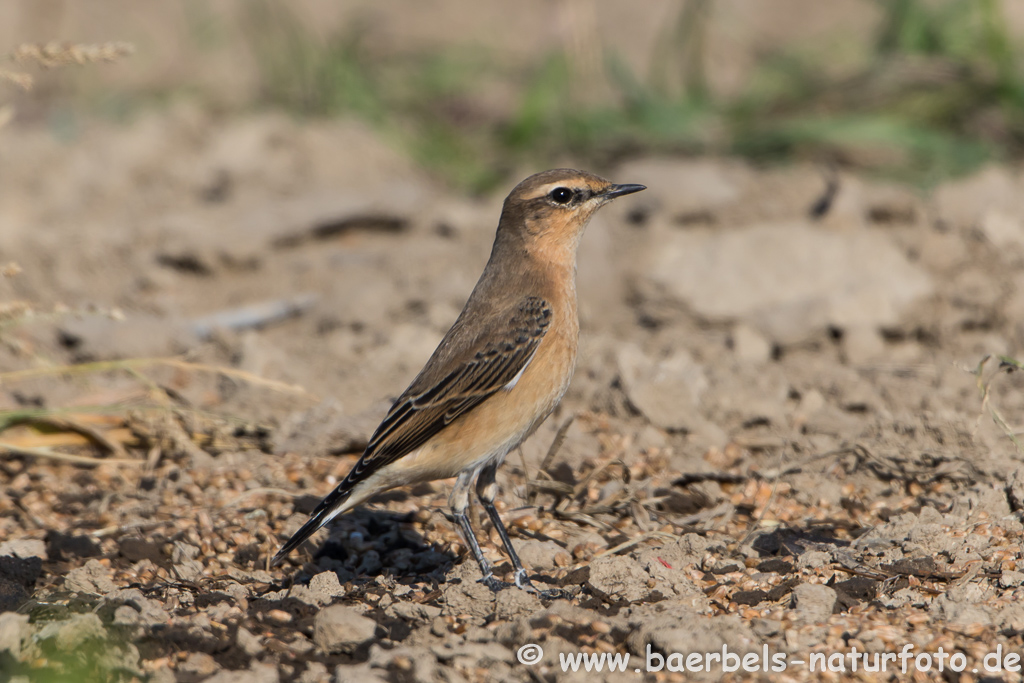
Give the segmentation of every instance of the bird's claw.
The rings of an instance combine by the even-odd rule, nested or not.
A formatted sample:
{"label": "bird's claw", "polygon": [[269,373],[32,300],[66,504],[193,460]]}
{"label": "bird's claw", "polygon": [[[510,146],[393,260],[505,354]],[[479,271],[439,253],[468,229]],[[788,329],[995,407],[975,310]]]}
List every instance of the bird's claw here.
{"label": "bird's claw", "polygon": [[526,573],[525,569],[521,569],[516,572],[514,579],[516,587],[536,595],[543,600],[553,600],[568,597],[568,593],[560,589],[554,589],[540,590],[531,582]]}
{"label": "bird's claw", "polygon": [[514,586],[520,589],[533,594],[544,600],[550,600],[566,598],[571,594],[561,589],[540,590],[528,579],[525,569],[516,571],[513,583],[508,582],[497,579],[494,575],[489,573],[478,580],[478,583],[482,583],[495,593]]}
{"label": "bird's claw", "polygon": [[496,593],[500,591],[513,586],[514,584],[502,581],[494,577],[492,573],[487,575],[478,580],[478,582],[483,584],[488,587],[491,591]]}
{"label": "bird's claw", "polygon": [[519,569],[515,572],[514,579],[514,584],[519,588],[528,592],[535,593],[535,594],[539,592],[533,585],[526,573],[525,569]]}

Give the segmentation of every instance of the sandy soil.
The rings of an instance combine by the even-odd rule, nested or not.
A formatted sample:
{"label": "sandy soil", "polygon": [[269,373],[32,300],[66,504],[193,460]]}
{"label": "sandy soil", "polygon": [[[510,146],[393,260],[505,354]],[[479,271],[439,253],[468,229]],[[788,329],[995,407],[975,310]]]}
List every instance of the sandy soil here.
{"label": "sandy soil", "polygon": [[[823,202],[827,179],[813,166],[760,171],[733,160],[638,160],[599,172],[619,182],[645,182],[650,190],[613,206],[593,221],[580,252],[582,359],[563,406],[501,472],[503,512],[537,583],[563,587],[572,597],[547,602],[514,589],[490,595],[444,514],[449,481],[394,492],[331,525],[276,568],[265,561],[348,469],[388,403],[407,384],[455,317],[486,259],[502,196],[472,201],[446,192],[358,123],[299,124],[271,115],[225,121],[183,104],[123,127],[90,126],[70,145],[28,128],[0,133],[0,263],[17,262],[0,281],[0,410],[18,411],[0,439],[31,453],[0,457],[0,676],[166,681],[420,681],[683,680],[683,673],[645,672],[647,653],[779,653],[808,662],[812,653],[961,652],[968,663],[961,682],[985,676],[983,657],[1001,645],[1003,656],[1024,646],[1024,571],[1020,550],[1024,468],[1009,433],[1024,421],[1020,373],[1001,372],[987,354],[1018,354],[1024,341],[1024,184],[1016,169],[992,168],[924,195],[903,187],[842,175],[835,196]],[[626,673],[562,673],[560,653],[631,653]],[[792,663],[784,673],[731,673],[736,679],[817,680],[807,665]],[[509,570],[489,526],[479,519],[489,556]],[[54,370],[70,363],[92,363],[75,373]],[[544,649],[538,663],[529,660],[529,643]]]}

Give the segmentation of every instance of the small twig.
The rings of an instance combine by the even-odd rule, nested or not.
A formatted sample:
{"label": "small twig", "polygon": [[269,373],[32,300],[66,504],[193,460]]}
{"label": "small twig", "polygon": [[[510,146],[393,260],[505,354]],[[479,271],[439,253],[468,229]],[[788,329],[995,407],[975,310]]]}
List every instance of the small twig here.
{"label": "small twig", "polygon": [[[994,422],[1008,437],[1020,453],[1024,454],[1024,444],[1017,437],[1014,429],[1010,426],[1001,413],[990,401],[990,393],[991,381],[985,383],[983,375],[984,366],[991,357],[990,354],[983,357],[974,371],[978,388],[982,399],[981,413],[978,421],[980,425],[980,417],[987,409]],[[1020,369],[1024,367],[1019,361],[1005,356],[999,356],[999,369],[1010,368]]]}
{"label": "small twig", "polygon": [[563,510],[555,509],[550,513],[557,518],[561,519],[589,525],[607,532],[617,532],[618,530],[608,524],[594,518],[584,513],[576,512],[568,512]]}
{"label": "small twig", "polygon": [[822,172],[825,177],[826,185],[823,192],[812,205],[808,212],[810,217],[815,220],[823,218],[830,210],[832,206],[840,188],[840,180],[838,172],[834,163],[830,163]]}
{"label": "small twig", "polygon": [[129,370],[134,368],[160,365],[190,371],[215,373],[234,378],[259,386],[264,386],[282,392],[303,394],[315,400],[317,397],[302,387],[264,378],[242,370],[191,362],[175,358],[141,358],[125,360],[106,361],[28,369],[4,373],[0,373],[0,385],[11,382],[43,376],[62,374],[76,375],[117,370]]}
{"label": "small twig", "polygon": [[756,473],[746,474],[734,474],[722,472],[700,472],[696,473],[684,473],[679,477],[672,481],[672,485],[684,487],[694,483],[699,483],[709,481],[720,483],[741,483],[756,475]]}
{"label": "small twig", "polygon": [[260,328],[273,323],[300,315],[314,305],[318,298],[317,294],[302,294],[293,297],[243,306],[218,312],[193,320],[189,326],[192,332],[201,339],[208,339],[216,329],[242,330]]}
{"label": "small twig", "polygon": [[128,459],[128,454],[120,444],[112,440],[101,431],[72,419],[64,417],[57,417],[50,415],[35,415],[5,421],[4,428],[18,424],[41,425],[49,426],[59,430],[69,431],[83,436],[99,445],[109,452],[120,458]]}
{"label": "small twig", "polygon": [[73,455],[59,452],[44,448],[31,448],[15,446],[10,444],[0,443],[0,452],[6,451],[14,455],[43,458],[76,464],[95,466],[107,464],[133,466],[139,466],[144,464],[142,460],[111,458],[96,458]]}
{"label": "small twig", "polygon": [[634,538],[611,548],[593,557],[590,561],[591,563],[604,557],[615,554],[649,540],[656,538],[661,538],[665,540],[675,540],[678,538],[674,535],[659,531],[651,531]]}
{"label": "small twig", "polygon": [[526,502],[532,505],[530,489],[530,483],[531,479],[526,459],[521,445],[516,447],[517,452],[521,463],[524,478],[526,481]]}
{"label": "small twig", "polygon": [[622,467],[626,474],[624,478],[628,481],[628,469],[624,462],[618,458],[613,458],[596,467],[581,480],[574,488],[572,496],[563,500],[558,506],[559,509],[565,510],[570,502],[577,500],[585,493],[590,483],[599,474],[603,472],[611,466],[616,464]]}
{"label": "small twig", "polygon": [[546,472],[551,462],[561,447],[567,435],[567,433],[576,418],[575,414],[569,416],[558,429],[551,445],[541,463],[539,469]]}
{"label": "small twig", "polygon": [[674,523],[678,526],[683,527],[691,526],[700,522],[704,522],[722,516],[731,516],[735,510],[735,506],[728,501],[723,501],[715,507],[677,519]]}
{"label": "small twig", "polygon": [[571,496],[574,490],[572,486],[563,482],[555,481],[547,481],[531,480],[527,483],[535,493],[549,493],[553,495],[562,497]]}
{"label": "small twig", "polygon": [[[747,532],[737,547],[741,547],[748,543],[753,536],[767,514],[774,500],[777,491],[781,476],[776,476],[773,481],[770,494],[760,514],[756,519],[752,519]],[[779,449],[776,469],[781,471],[784,449]]]}
{"label": "small twig", "polygon": [[249,496],[261,494],[276,494],[291,498],[296,498],[305,495],[301,493],[288,491],[284,489],[272,487],[260,487],[248,490],[221,506],[221,508],[227,508],[236,505]]}
{"label": "small twig", "polygon": [[127,531],[133,529],[142,529],[155,528],[165,524],[171,523],[175,520],[167,519],[169,520],[148,520],[128,523],[126,524],[106,527],[89,532],[90,535],[96,537],[103,537],[115,534],[122,531]]}
{"label": "small twig", "polygon": [[162,449],[160,445],[155,445],[147,452],[145,472],[151,472],[155,471],[156,467],[159,462],[162,455]]}
{"label": "small twig", "polygon": [[[558,429],[552,442],[545,456],[541,461],[538,472],[538,479],[541,474],[551,479],[550,473],[546,470],[561,447],[566,437],[568,431],[575,419],[575,415],[570,415]],[[531,482],[527,475],[527,502],[533,504],[539,491],[535,486],[536,482]],[[520,449],[520,454],[523,459],[524,473],[527,473],[525,459]]]}

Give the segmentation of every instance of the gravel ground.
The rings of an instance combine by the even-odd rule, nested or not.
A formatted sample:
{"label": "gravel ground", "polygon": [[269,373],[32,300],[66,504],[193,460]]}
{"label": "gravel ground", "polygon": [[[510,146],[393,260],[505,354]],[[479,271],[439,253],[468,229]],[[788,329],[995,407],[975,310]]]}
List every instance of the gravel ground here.
{"label": "gravel ground", "polygon": [[[844,175],[833,197],[814,166],[759,170],[731,160],[638,160],[600,172],[618,182],[644,182],[650,190],[594,219],[580,253],[581,361],[564,405],[502,470],[501,510],[536,583],[565,589],[567,598],[548,601],[514,589],[491,595],[445,514],[449,481],[397,490],[338,520],[275,568],[267,559],[352,465],[388,402],[413,376],[460,309],[487,255],[502,196],[471,200],[444,191],[356,123],[299,124],[271,115],[224,122],[186,105],[117,128],[91,127],[72,145],[29,129],[0,134],[2,261],[16,263],[0,281],[0,455],[0,673],[5,680],[292,681],[503,681],[720,679],[728,658],[698,672],[679,653],[780,654],[787,669],[729,672],[732,680],[820,680],[809,666],[816,652],[832,670],[825,679],[878,679],[847,653],[932,653],[932,670],[914,678],[969,681],[1018,676],[984,669],[997,651],[1008,666],[1024,646],[1024,569],[1020,552],[1024,467],[1012,433],[1024,420],[1020,373],[1009,372],[1024,339],[1024,185],[1017,169],[995,167],[927,193]],[[562,672],[560,654],[631,654],[626,672]],[[486,554],[509,572],[495,533],[479,518]],[[964,656],[964,673],[937,673],[939,650]],[[895,660],[884,675],[905,679]]]}

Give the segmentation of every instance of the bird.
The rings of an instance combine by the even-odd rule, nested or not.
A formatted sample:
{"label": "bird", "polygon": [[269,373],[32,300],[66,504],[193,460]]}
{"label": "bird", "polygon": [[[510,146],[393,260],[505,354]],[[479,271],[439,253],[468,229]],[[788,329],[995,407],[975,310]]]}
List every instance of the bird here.
{"label": "bird", "polygon": [[[381,492],[399,486],[455,477],[448,502],[453,520],[482,572],[481,582],[496,592],[511,586],[539,593],[528,577],[494,505],[498,492],[496,473],[508,453],[530,436],[555,408],[567,390],[576,365],[579,331],[576,284],[576,253],[587,224],[597,210],[615,198],[647,189],[640,184],[616,184],[588,172],[571,169],[554,169],[531,175],[514,187],[504,201],[490,257],[463,310],[418,375],[393,404],[368,441],[363,454],[341,482],[314,509],[305,523],[285,542],[272,561],[276,564],[328,522]],[[481,550],[467,515],[473,489],[497,532],[514,569],[514,583],[499,581]]]}

